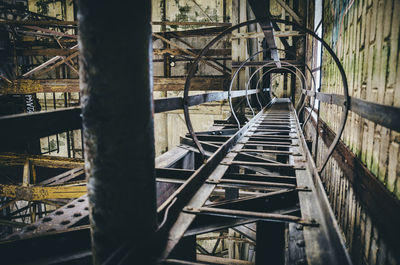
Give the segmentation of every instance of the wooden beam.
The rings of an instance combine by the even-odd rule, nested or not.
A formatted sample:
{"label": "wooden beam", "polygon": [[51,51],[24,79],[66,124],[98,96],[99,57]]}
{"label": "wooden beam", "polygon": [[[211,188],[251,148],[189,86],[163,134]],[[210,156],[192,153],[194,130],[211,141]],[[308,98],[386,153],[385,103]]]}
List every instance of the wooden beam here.
{"label": "wooden beam", "polygon": [[295,21],[296,22],[301,25],[302,24],[302,20],[291,7],[288,6],[284,1],[280,0],[274,0],[280,5],[281,5],[282,8],[286,10],[289,14]]}

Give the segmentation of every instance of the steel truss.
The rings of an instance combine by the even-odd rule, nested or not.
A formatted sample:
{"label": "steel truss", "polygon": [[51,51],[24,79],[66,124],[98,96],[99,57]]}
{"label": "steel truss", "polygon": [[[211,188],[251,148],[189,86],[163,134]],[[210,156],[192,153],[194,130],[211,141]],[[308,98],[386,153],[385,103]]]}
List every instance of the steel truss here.
{"label": "steel truss", "polygon": [[[158,207],[157,211],[159,224],[157,232],[142,242],[150,247],[155,244],[160,251],[151,253],[159,263],[172,264],[198,264],[223,262],[196,243],[195,237],[211,232],[231,228],[241,234],[256,246],[256,264],[352,264],[349,257],[312,158],[307,148],[297,116],[296,111],[288,99],[278,99],[273,101],[247,123],[239,125],[216,121],[215,126],[219,126],[218,130],[189,134],[181,140],[181,146],[157,163]],[[85,195],[66,204],[62,207],[33,223],[23,227],[0,243],[0,253],[4,262],[27,264],[33,262],[37,264],[72,263],[91,263],[91,251],[88,200]],[[71,108],[52,112],[17,115],[1,118],[0,123],[10,129],[1,133],[1,149],[13,148],[16,140],[26,140],[81,127],[80,108]],[[184,98],[172,98],[155,100],[155,113],[184,108],[208,102],[257,94],[259,90],[221,92],[189,96],[187,84]],[[110,257],[106,264],[119,264],[133,252],[129,242],[125,242]],[[46,130],[32,130],[29,135],[17,131],[21,123],[36,122],[40,122]],[[65,182],[77,177],[76,171],[53,177],[48,186]],[[263,28],[266,36],[273,40],[272,28],[273,22],[260,19],[270,28]],[[303,90],[304,94],[322,99],[324,95]],[[206,257],[196,258],[196,248]],[[343,97],[338,104],[351,104]],[[15,255],[22,249],[26,250],[24,255]],[[229,265],[240,261],[225,260]],[[52,190],[51,186],[37,191]],[[198,151],[199,142],[204,150]],[[27,188],[24,193],[30,193],[32,189]],[[60,249],[60,245],[69,247]],[[205,53],[201,52],[199,58]]]}
{"label": "steel truss", "polygon": [[[208,157],[206,163],[195,162],[201,158],[191,137],[183,137],[178,148],[180,155],[164,156],[157,164],[158,197],[162,197],[157,212],[161,221],[157,234],[150,236],[151,242],[166,241],[159,261],[166,264],[205,264],[196,262],[196,247],[192,244],[182,250],[182,244],[187,244],[188,239],[210,232],[231,228],[240,233],[249,240],[255,243],[256,257],[256,264],[261,264],[266,260],[280,264],[284,260],[290,264],[301,264],[304,260],[311,264],[351,264],[333,214],[331,210],[316,169],[306,145],[296,113],[289,99],[276,99],[240,129],[231,129],[228,123],[218,125],[218,130],[196,133],[204,148]],[[11,235],[1,244],[0,251],[5,259],[13,249],[30,246],[31,250],[38,249],[38,243],[50,246],[60,241],[71,242],[81,240],[87,243],[70,248],[74,255],[68,255],[55,251],[52,261],[67,259],[78,261],[90,260],[91,255],[89,237],[87,200],[84,195],[34,223]],[[131,251],[128,245],[118,250],[128,256]],[[116,255],[108,264],[118,263],[121,255]],[[35,253],[34,257],[42,261],[46,256]],[[183,254],[188,251],[194,253],[191,258]],[[274,231],[274,237],[267,236]]]}

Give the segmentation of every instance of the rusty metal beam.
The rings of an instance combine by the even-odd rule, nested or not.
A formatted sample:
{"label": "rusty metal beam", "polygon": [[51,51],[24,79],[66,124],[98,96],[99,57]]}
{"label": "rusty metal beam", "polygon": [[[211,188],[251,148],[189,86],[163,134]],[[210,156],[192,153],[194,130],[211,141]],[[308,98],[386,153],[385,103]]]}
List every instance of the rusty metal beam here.
{"label": "rusty metal beam", "polygon": [[[272,21],[267,20],[267,21],[260,23],[259,23],[264,33],[267,46],[270,49],[271,57],[274,61],[277,67],[281,67],[281,65],[277,48],[275,41],[273,30],[273,26],[271,22]],[[269,1],[251,0],[248,1],[248,2],[254,14],[257,19],[260,18],[268,17],[269,15]]]}
{"label": "rusty metal beam", "polygon": [[[153,54],[156,55],[170,54],[176,56],[181,55],[185,55],[187,54],[178,49],[172,49],[166,48],[164,49],[153,49]],[[231,49],[211,49],[207,54],[207,56],[227,56],[231,55]],[[189,51],[194,53],[197,54],[202,50],[200,49],[188,49]]]}
{"label": "rusty metal beam", "polygon": [[[66,48],[43,48],[29,49],[24,48],[24,49],[17,49],[17,55],[22,56],[67,56],[73,53],[73,50]],[[187,54],[178,49],[153,49],[153,54],[156,55],[170,54],[176,56],[181,55],[185,55]],[[231,54],[231,49],[213,49],[206,54],[209,56],[227,56]],[[187,49],[194,53],[199,53],[202,49]],[[37,45],[40,46],[39,42]]]}
{"label": "rusty metal beam", "polygon": [[51,156],[39,155],[18,154],[14,153],[0,153],[0,166],[23,166],[27,160],[32,164],[31,165],[42,167],[51,168],[66,168],[71,169],[84,166],[84,160],[77,158],[68,158]]}
{"label": "rusty metal beam", "polygon": [[77,25],[77,21],[71,21],[53,20],[0,20],[0,25],[6,25],[21,26],[25,25],[40,26],[64,26],[68,25],[73,26]]}
{"label": "rusty metal beam", "polygon": [[[176,48],[184,53],[194,57],[198,57],[196,56],[198,55],[185,48],[183,48],[160,35],[156,33],[152,33],[153,37],[155,37],[172,46]],[[202,60],[203,63],[224,74],[227,69],[222,69],[213,64],[206,60]],[[210,60],[212,59],[208,58],[206,58]]]}
{"label": "rusty metal beam", "polygon": [[173,31],[157,32],[157,34],[161,35],[167,38],[184,37],[188,37],[205,36],[205,35],[209,36],[216,35],[220,33],[228,27],[229,26],[220,26],[216,27],[212,27],[195,29],[189,30]]}
{"label": "rusty metal beam", "polygon": [[[393,106],[380,104],[373,102],[368,101],[358,98],[354,97],[350,97],[349,111],[350,110],[364,118],[374,122],[388,128],[393,130],[400,131],[400,108]],[[316,98],[322,102],[330,104],[334,104],[338,106],[343,106],[344,98],[342,95],[316,92]],[[302,92],[308,96],[315,96],[315,93],[307,90]]]}
{"label": "rusty metal beam", "polygon": [[[220,76],[216,77],[208,76],[203,77],[199,77],[193,78],[191,85],[191,91],[197,91],[218,90],[228,90],[229,80],[228,78]],[[183,91],[184,85],[187,78],[181,77],[153,77],[154,87],[153,91]]]}
{"label": "rusty metal beam", "polygon": [[[79,83],[79,79],[17,79],[10,83],[4,83],[0,88],[0,94],[28,94],[50,92],[48,93],[59,92],[80,92]],[[226,90],[228,85],[229,80],[223,77],[219,76],[214,77],[210,76],[206,76],[202,77],[200,76],[192,79],[191,91],[221,90]],[[178,91],[183,90],[185,79],[184,77],[153,77],[154,86],[153,91]]]}
{"label": "rusty metal beam", "polygon": [[[68,108],[60,109],[49,111],[30,113],[19,114],[4,116],[0,117],[0,126],[8,129],[0,131],[0,151],[8,151],[15,150],[16,146],[21,147],[24,141],[33,140],[58,133],[74,130],[82,128],[81,107],[70,107]],[[189,96],[188,101],[188,106],[194,106],[213,101],[221,101],[228,98],[228,91],[221,92],[207,93]],[[182,109],[183,97],[172,97],[154,100],[154,112],[157,113],[174,110]],[[231,92],[231,98],[242,97],[246,95],[246,91],[240,90]],[[255,94],[257,90],[248,90],[247,93],[249,95]],[[110,91],[107,95],[108,96],[115,92]],[[21,128],[31,128],[28,130],[21,130]],[[110,88],[114,86],[110,85]]]}
{"label": "rusty metal beam", "polygon": [[17,51],[17,55],[22,56],[67,56],[74,52],[73,51],[67,48],[40,48],[38,49],[18,49]]}
{"label": "rusty metal beam", "polygon": [[[244,64],[244,67],[258,67],[262,66],[267,63],[274,62],[271,60],[267,60],[265,61],[249,61]],[[286,60],[281,60],[281,62],[286,62],[294,65],[295,66],[301,66],[304,64],[300,61],[294,60],[288,60],[284,59]],[[232,61],[232,68],[236,68],[240,67],[243,62],[237,61]],[[271,68],[275,66],[273,65],[268,66]],[[264,67],[267,68],[269,67]]]}
{"label": "rusty metal beam", "polygon": [[15,147],[23,145],[28,141],[51,135],[81,128],[81,119],[80,115],[81,111],[79,107],[73,107],[65,109],[60,109],[43,112],[37,112],[9,115],[0,117],[0,128],[8,128],[6,129],[0,130],[0,151],[8,151],[15,150]]}
{"label": "rusty metal beam", "polygon": [[179,26],[205,26],[224,27],[230,27],[231,25],[231,23],[227,23],[209,22],[183,22],[163,21],[152,21],[151,24],[154,25],[160,25]]}
{"label": "rusty metal beam", "polygon": [[40,201],[50,199],[60,199],[77,198],[87,193],[87,191],[85,183],[78,183],[74,187],[73,185],[69,186],[65,185],[59,186],[46,187],[42,186],[28,186],[10,185],[0,184],[0,196],[17,199],[17,200],[34,201]]}
{"label": "rusty metal beam", "polygon": [[72,59],[78,56],[80,54],[76,51],[79,45],[75,45],[68,49],[75,51],[74,53],[65,58],[61,56],[56,56],[48,60],[40,65],[29,71],[23,74],[22,77],[26,78],[33,75],[42,74],[47,72],[62,64],[62,63],[67,62]]}

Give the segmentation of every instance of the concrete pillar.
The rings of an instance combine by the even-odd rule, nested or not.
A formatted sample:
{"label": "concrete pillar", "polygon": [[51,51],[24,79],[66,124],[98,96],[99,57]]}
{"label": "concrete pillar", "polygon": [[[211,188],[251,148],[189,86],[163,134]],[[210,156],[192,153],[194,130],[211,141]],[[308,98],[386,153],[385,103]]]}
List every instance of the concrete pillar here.
{"label": "concrete pillar", "polygon": [[85,165],[88,182],[88,191],[90,199],[90,215],[94,264],[101,264],[117,249],[125,242],[129,242],[132,256],[138,264],[152,264],[144,248],[147,240],[156,229],[156,208],[154,158],[154,142],[152,104],[151,19],[151,1],[125,1],[118,4],[105,0],[78,1],[79,36],[80,50],[80,82],[81,87],[85,158]]}

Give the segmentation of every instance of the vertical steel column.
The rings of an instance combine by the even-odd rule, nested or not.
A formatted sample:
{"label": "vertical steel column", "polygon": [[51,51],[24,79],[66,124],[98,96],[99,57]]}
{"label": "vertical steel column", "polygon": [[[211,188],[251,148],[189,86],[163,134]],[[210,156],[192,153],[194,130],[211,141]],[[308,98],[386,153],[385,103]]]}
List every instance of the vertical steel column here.
{"label": "vertical steel column", "polygon": [[94,264],[102,264],[109,256],[128,241],[130,245],[130,256],[134,257],[137,264],[151,264],[148,252],[144,250],[147,240],[156,229],[156,208],[154,158],[154,136],[153,129],[152,98],[151,25],[151,2],[147,0],[139,1],[125,1],[119,4],[104,0],[78,1],[79,36],[80,46],[80,81],[82,96],[82,106],[86,173],[88,180],[88,190],[90,201],[90,213]]}

